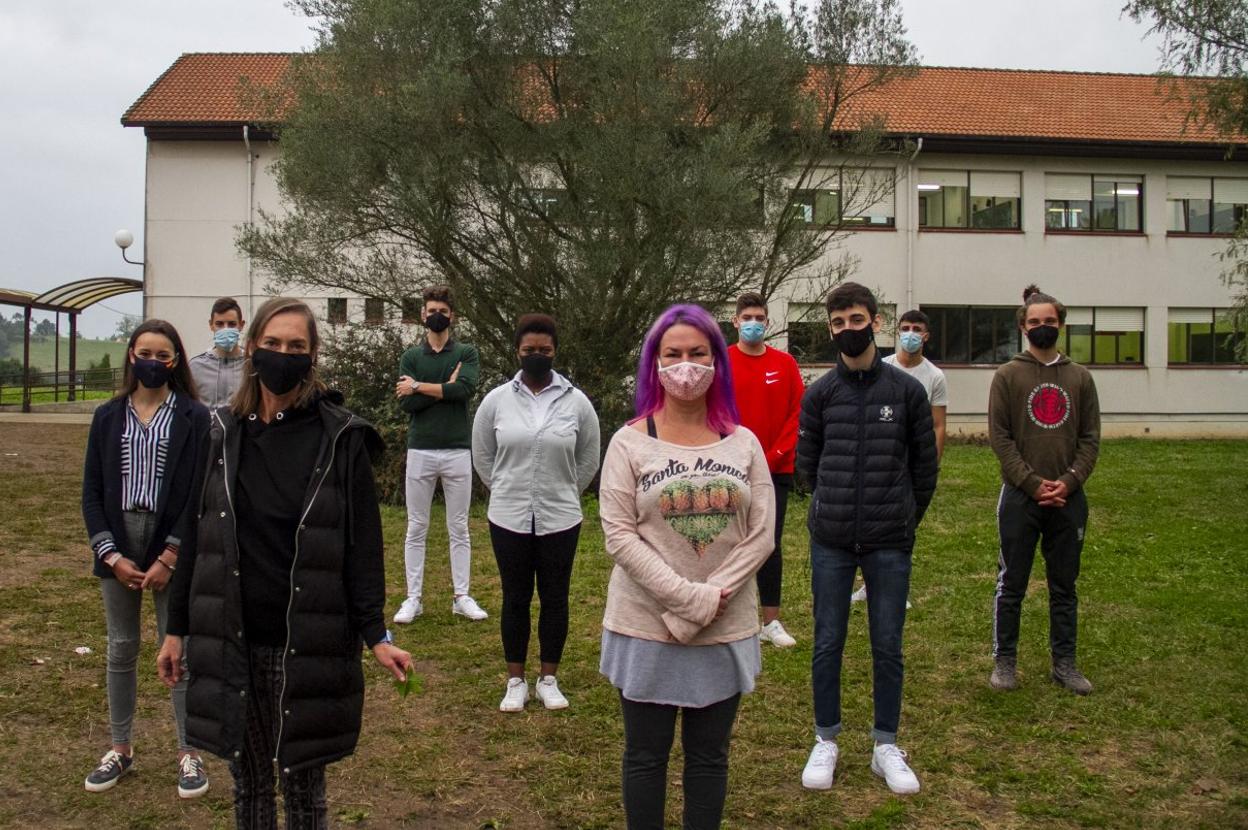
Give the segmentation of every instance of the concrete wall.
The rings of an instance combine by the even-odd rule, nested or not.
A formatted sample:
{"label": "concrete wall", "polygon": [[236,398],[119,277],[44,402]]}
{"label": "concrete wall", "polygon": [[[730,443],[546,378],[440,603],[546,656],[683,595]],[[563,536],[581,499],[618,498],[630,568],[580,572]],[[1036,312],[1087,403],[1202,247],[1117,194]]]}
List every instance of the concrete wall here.
{"label": "concrete wall", "polygon": [[[1248,163],[919,154],[915,160],[908,186],[905,167],[899,168],[894,230],[856,232],[848,236],[844,249],[861,260],[856,278],[878,290],[882,301],[904,311],[908,294],[915,304],[1016,305],[1027,282],[1035,282],[1070,306],[1146,307],[1145,366],[1094,368],[1108,428],[1132,434],[1180,429],[1211,435],[1221,429],[1248,436],[1248,372],[1235,368],[1167,368],[1167,309],[1171,306],[1227,307],[1231,296],[1219,278],[1221,266],[1216,257],[1226,240],[1166,236],[1166,176],[1248,176]],[[277,145],[252,141],[254,188],[249,201],[248,163],[240,132],[239,141],[148,141],[145,312],[176,324],[192,352],[208,347],[207,317],[211,301],[224,294],[236,296],[247,314],[267,297],[263,276],[253,275],[234,245],[237,229],[259,210],[282,209],[271,165],[276,157]],[[916,229],[918,169],[1018,171],[1022,174],[1022,233],[966,233]],[[1144,236],[1045,234],[1045,173],[1131,173],[1144,176]],[[992,367],[948,367],[951,422],[958,430],[982,428]],[[786,327],[790,302],[810,302],[798,282],[772,305],[774,326]],[[348,305],[351,319],[363,319],[363,301],[352,297]],[[308,298],[320,315],[326,312],[325,294]],[[824,369],[809,367],[811,377]]]}

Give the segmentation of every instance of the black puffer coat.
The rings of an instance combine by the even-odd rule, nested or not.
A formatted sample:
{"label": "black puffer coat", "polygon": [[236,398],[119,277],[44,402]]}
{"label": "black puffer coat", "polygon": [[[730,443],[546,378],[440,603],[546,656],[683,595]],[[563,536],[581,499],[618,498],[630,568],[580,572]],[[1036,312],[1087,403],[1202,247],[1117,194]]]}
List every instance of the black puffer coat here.
{"label": "black puffer coat", "polygon": [[933,497],[938,469],[931,409],[923,385],[903,371],[882,362],[878,352],[874,362],[867,370],[850,370],[841,362],[807,389],[801,405],[796,471],[814,491],[807,524],[812,537],[824,545],[860,552],[879,549],[912,549],[915,531]]}
{"label": "black puffer coat", "polygon": [[[305,500],[291,575],[277,757],[283,773],[325,764],[353,753],[360,732],[364,687],[361,659],[362,638],[372,642],[384,635],[384,578],[381,567],[371,567],[367,585],[351,578],[350,557],[382,557],[382,550],[357,550],[351,537],[353,490],[372,474],[359,471],[382,446],[373,428],[328,397],[317,403],[325,431]],[[243,745],[249,677],[248,653],[243,622],[239,553],[233,505],[243,424],[224,407],[213,413],[206,452],[201,508],[190,550],[183,549],[170,599],[169,633],[188,637],[186,654],[190,675],[187,699],[188,742],[228,760],[237,758]]]}

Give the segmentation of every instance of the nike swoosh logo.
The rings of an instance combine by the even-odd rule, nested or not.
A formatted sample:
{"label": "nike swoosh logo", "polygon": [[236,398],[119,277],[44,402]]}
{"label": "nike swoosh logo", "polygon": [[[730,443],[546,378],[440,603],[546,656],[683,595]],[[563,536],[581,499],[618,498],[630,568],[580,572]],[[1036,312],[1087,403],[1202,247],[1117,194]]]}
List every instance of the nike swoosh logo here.
{"label": "nike swoosh logo", "polygon": [[779,382],[779,379],[766,379],[765,382],[768,386],[769,385]]}
{"label": "nike swoosh logo", "polygon": [[764,374],[768,377],[774,376],[779,374],[778,370],[776,371],[768,371]]}

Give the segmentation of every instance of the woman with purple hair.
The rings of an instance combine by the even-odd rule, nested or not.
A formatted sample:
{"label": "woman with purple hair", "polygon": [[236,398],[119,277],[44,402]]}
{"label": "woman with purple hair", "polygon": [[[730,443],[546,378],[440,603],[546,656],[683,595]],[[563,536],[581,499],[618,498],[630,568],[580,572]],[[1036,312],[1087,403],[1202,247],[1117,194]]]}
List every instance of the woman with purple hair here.
{"label": "woman with purple hair", "polygon": [[637,376],[636,418],[614,434],[601,471],[600,510],[608,553],[614,560],[604,617],[600,670],[620,692],[624,720],[623,799],[629,829],[664,827],[666,773],[678,713],[682,713],[684,828],[718,828],[727,788],[729,738],[742,694],[751,692],[761,667],[757,622],[758,600],[754,574],[771,553],[775,518],[772,484],[765,455],[757,438],[739,422],[726,346],[715,320],[698,305],[676,305],[666,310],[652,326],[642,347]]}

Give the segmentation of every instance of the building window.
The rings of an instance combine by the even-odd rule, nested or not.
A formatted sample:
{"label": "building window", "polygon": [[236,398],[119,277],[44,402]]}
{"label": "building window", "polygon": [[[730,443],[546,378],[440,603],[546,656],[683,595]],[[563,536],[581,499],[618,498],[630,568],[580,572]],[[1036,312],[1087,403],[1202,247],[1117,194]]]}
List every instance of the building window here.
{"label": "building window", "polygon": [[1021,338],[1016,319],[1016,307],[978,306],[935,306],[921,305],[921,310],[929,316],[931,335],[923,353],[935,362],[954,364],[977,364],[992,365],[1006,362],[1021,349]]}
{"label": "building window", "polygon": [[384,300],[377,298],[366,298],[364,302],[365,319],[365,323],[375,325],[380,324],[384,322]]}
{"label": "building window", "polygon": [[1167,177],[1168,231],[1180,233],[1210,233],[1225,234],[1234,233],[1248,216],[1248,179],[1236,179],[1197,177]]}
{"label": "building window", "polygon": [[1144,321],[1145,313],[1143,308],[1099,308],[1068,308],[1066,321],[1058,345],[1059,350],[1078,363],[1090,365],[1144,365]]}
{"label": "building window", "polygon": [[875,168],[843,168],[828,175],[819,188],[793,190],[790,201],[791,218],[802,225],[824,227],[840,224],[845,227],[871,227],[890,228],[895,226],[894,170]]}
{"label": "building window", "polygon": [[347,299],[342,297],[333,297],[327,299],[327,321],[331,324],[343,324],[347,322]]}
{"label": "building window", "polygon": [[422,302],[420,298],[412,297],[409,296],[401,298],[401,322],[405,324],[411,324],[421,322],[421,313]]}
{"label": "building window", "polygon": [[1247,336],[1242,320],[1238,325],[1229,309],[1197,308],[1170,308],[1168,318],[1168,362],[1172,364],[1219,365],[1231,364],[1242,365],[1243,361],[1237,360],[1237,354]]}
{"label": "building window", "polygon": [[1046,229],[1138,233],[1142,231],[1143,176],[1133,175],[1046,174]]}
{"label": "building window", "polygon": [[[789,303],[788,351],[801,364],[836,363],[839,351],[831,337],[828,325],[828,315],[824,303]],[[892,304],[881,304],[878,311],[881,318],[881,330],[875,334],[875,344],[881,355],[886,356],[895,353],[896,306]]]}
{"label": "building window", "polygon": [[962,228],[1016,230],[1020,228],[1021,204],[1021,179],[1019,173],[999,172],[920,170],[918,183],[919,217],[918,225],[922,228]]}
{"label": "building window", "polygon": [[822,303],[790,303],[788,315],[788,352],[801,364],[835,363],[839,352],[830,336],[825,308]]}

